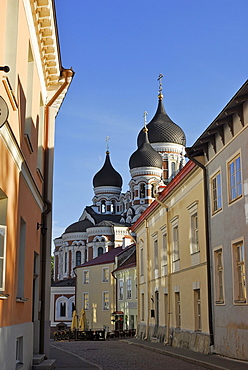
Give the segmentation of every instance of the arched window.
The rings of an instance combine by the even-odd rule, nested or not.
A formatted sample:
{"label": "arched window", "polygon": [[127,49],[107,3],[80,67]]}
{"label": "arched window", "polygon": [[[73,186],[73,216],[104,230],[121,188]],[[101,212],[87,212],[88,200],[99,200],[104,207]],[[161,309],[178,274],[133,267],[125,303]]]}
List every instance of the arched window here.
{"label": "arched window", "polygon": [[140,198],[145,198],[145,184],[140,184]]}
{"label": "arched window", "polygon": [[176,167],[175,162],[172,162],[171,165],[171,178],[174,178],[175,176],[176,168],[175,170]]}
{"label": "arched window", "polygon": [[155,198],[156,187],[155,184],[152,184],[151,187],[151,197],[154,198]]}
{"label": "arched window", "polygon": [[60,302],[60,317],[66,317],[66,302]]}
{"label": "arched window", "polygon": [[106,211],[106,202],[103,200],[101,203],[101,213],[105,213]]}
{"label": "arched window", "polygon": [[81,264],[81,251],[77,251],[76,254],[76,266],[82,265]]}
{"label": "arched window", "polygon": [[113,201],[115,200],[111,201],[111,204],[110,209],[112,214],[116,213],[115,212],[115,207],[116,209],[115,205],[115,201]]}
{"label": "arched window", "polygon": [[103,253],[103,247],[98,247],[98,256],[102,255]]}

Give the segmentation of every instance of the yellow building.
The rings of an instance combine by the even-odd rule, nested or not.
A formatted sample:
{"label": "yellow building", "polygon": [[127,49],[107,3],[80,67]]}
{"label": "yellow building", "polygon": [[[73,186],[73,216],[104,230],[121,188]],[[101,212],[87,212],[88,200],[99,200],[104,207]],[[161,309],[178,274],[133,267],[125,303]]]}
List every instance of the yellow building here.
{"label": "yellow building", "polygon": [[210,348],[210,337],[208,299],[208,273],[206,242],[206,231],[204,207],[204,196],[203,173],[193,162],[188,162],[185,166],[156,199],[131,228],[136,233],[137,239],[138,318],[138,338],[163,342],[169,345],[186,348],[201,352],[208,353]]}
{"label": "yellow building", "polygon": [[[53,0],[2,0],[1,4],[0,21],[1,40],[0,49],[0,66],[9,66],[0,70],[0,109],[1,113],[0,132],[0,344],[0,359],[1,369],[13,369],[17,368],[30,369],[32,365],[33,355],[41,353],[49,357],[49,323],[51,226],[51,217],[55,118],[70,84],[73,74],[72,70],[62,69],[54,4]],[[43,357],[36,356],[36,360],[40,361]]]}
{"label": "yellow building", "polygon": [[97,330],[104,329],[106,332],[114,330],[114,322],[112,321],[113,317],[110,315],[116,310],[116,295],[115,288],[116,290],[115,280],[111,273],[114,269],[116,255],[122,251],[122,247],[117,247],[81,265],[74,268],[76,276],[76,310],[78,314],[81,312],[82,308],[85,310],[87,326],[87,329]]}
{"label": "yellow building", "polygon": [[116,280],[116,292],[117,296],[116,305],[116,310],[113,314],[113,318],[115,319],[115,330],[125,330],[135,332],[137,328],[137,311],[138,307],[136,265],[136,245],[132,244],[116,256],[115,269],[112,273]]}

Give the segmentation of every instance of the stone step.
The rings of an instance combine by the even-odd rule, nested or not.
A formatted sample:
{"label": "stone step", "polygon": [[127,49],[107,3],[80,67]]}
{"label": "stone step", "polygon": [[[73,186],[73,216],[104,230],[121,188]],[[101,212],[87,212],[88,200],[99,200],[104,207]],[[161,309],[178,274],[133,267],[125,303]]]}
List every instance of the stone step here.
{"label": "stone step", "polygon": [[32,366],[32,370],[50,370],[55,369],[55,361],[57,360],[52,359],[48,359],[43,361],[39,364],[37,364]]}
{"label": "stone step", "polygon": [[34,355],[33,356],[33,365],[35,365],[39,364],[43,361],[45,360],[45,355],[43,354],[36,354]]}

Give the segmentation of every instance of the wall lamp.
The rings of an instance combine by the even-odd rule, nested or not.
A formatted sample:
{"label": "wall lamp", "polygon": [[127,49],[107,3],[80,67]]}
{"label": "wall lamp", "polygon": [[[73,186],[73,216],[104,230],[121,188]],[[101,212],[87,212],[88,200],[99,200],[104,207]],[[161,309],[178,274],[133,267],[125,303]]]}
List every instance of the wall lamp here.
{"label": "wall lamp", "polygon": [[8,73],[10,71],[10,67],[6,66],[0,66],[0,71],[5,71],[3,72]]}
{"label": "wall lamp", "polygon": [[47,227],[44,226],[44,224],[40,223],[37,222],[37,230],[41,229],[41,234],[44,236],[45,235],[47,231]]}

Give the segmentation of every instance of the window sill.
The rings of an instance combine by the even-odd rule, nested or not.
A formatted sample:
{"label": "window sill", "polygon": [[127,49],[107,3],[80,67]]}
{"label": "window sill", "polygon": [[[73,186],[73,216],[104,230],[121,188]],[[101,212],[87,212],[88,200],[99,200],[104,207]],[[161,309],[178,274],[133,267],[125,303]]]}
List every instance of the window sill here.
{"label": "window sill", "polygon": [[10,295],[8,294],[0,293],[0,299],[1,299],[5,300],[9,298]]}
{"label": "window sill", "polygon": [[24,303],[28,301],[29,299],[28,298],[20,297],[16,297],[16,302]]}

